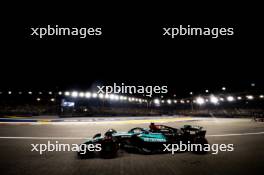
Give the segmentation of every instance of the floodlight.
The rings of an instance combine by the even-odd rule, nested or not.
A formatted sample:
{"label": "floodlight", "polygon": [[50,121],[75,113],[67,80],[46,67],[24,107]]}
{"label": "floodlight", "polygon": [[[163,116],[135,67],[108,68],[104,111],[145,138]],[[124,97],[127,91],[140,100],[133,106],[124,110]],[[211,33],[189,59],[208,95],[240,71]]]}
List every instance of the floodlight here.
{"label": "floodlight", "polygon": [[210,98],[210,102],[214,104],[217,104],[219,100],[218,99],[218,98],[212,95]]}
{"label": "floodlight", "polygon": [[86,98],[91,98],[91,93],[90,92],[86,92],[85,95]]}
{"label": "floodlight", "polygon": [[169,98],[167,101],[168,104],[171,104],[171,100]]}
{"label": "floodlight", "polygon": [[42,99],[38,98],[35,100],[39,101]]}
{"label": "floodlight", "polygon": [[109,97],[108,93],[107,95],[106,93],[104,97],[106,98],[104,99],[106,99],[110,98]]}
{"label": "floodlight", "polygon": [[210,91],[207,89],[204,91],[207,93]]}
{"label": "floodlight", "polygon": [[53,102],[56,100],[53,98],[49,99]]}
{"label": "floodlight", "polygon": [[65,94],[65,96],[69,96],[70,94],[71,93],[67,91],[63,94]]}
{"label": "floodlight", "polygon": [[180,103],[184,104],[186,102],[184,100],[180,100]]}
{"label": "floodlight", "polygon": [[177,103],[177,100],[174,100],[174,103]]}
{"label": "floodlight", "polygon": [[226,89],[226,87],[222,87],[222,90],[225,91]]}
{"label": "floodlight", "polygon": [[53,92],[49,91],[49,95],[52,95],[52,93]]}
{"label": "floodlight", "polygon": [[27,93],[31,95],[33,93],[30,91]]}
{"label": "floodlight", "polygon": [[264,96],[262,95],[258,96],[261,98],[264,98]]}
{"label": "floodlight", "polygon": [[104,95],[100,93],[99,95],[98,95],[100,99],[103,99],[104,97]]}
{"label": "floodlight", "polygon": [[114,94],[110,94],[109,98],[111,99],[109,100],[114,100],[115,98]]}
{"label": "floodlight", "polygon": [[238,95],[237,99],[240,100],[243,98],[239,96]]}
{"label": "floodlight", "polygon": [[73,91],[71,94],[72,97],[76,98],[78,96],[78,92],[77,91]]}
{"label": "floodlight", "polygon": [[200,97],[197,97],[196,100],[196,102],[200,105],[204,104],[205,102],[204,98]]}
{"label": "floodlight", "polygon": [[250,100],[254,99],[255,98],[251,95],[247,95],[246,98]]}
{"label": "floodlight", "polygon": [[160,100],[158,99],[154,99],[154,104],[156,105],[160,105]]}
{"label": "floodlight", "polygon": [[12,92],[10,91],[8,91],[8,94],[12,94]]}
{"label": "floodlight", "polygon": [[224,97],[223,99],[221,96],[220,101],[224,101]]}
{"label": "floodlight", "polygon": [[233,96],[228,96],[227,99],[227,101],[231,102],[235,100]]}
{"label": "floodlight", "polygon": [[119,100],[119,96],[118,95],[114,95],[114,100]]}
{"label": "floodlight", "polygon": [[94,98],[98,97],[97,96],[97,93],[93,93],[92,96]]}
{"label": "floodlight", "polygon": [[62,95],[62,92],[60,91],[57,93],[60,95]]}
{"label": "floodlight", "polygon": [[84,97],[85,95],[83,92],[79,92],[79,97]]}

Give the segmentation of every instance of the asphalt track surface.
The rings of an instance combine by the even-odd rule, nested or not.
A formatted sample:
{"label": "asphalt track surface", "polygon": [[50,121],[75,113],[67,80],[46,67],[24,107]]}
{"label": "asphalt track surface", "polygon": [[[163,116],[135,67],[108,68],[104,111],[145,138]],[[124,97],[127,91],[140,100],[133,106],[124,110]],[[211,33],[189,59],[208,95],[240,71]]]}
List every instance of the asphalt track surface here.
{"label": "asphalt track surface", "polygon": [[138,121],[128,118],[118,122],[105,120],[102,122],[63,122],[51,123],[47,122],[29,123],[0,123],[0,170],[1,174],[54,175],[62,174],[67,175],[77,174],[84,175],[98,175],[102,174],[117,175],[160,175],[167,174],[172,175],[201,174],[225,174],[263,174],[264,152],[264,123],[260,123],[254,122],[249,119],[222,119],[208,118],[196,120],[160,120],[150,119],[156,122],[158,121],[173,127],[179,127],[185,124],[192,124],[204,126],[207,130],[207,138],[210,144],[234,144],[234,152],[220,152],[216,155],[209,153],[203,155],[195,154],[188,152],[172,154],[163,154],[145,155],[120,151],[118,157],[113,159],[93,158],[95,159],[78,159],[75,152],[45,152],[42,156],[37,152],[31,152],[32,146],[30,144],[45,143],[49,140],[64,143],[82,143],[86,137],[91,137],[96,133],[103,133],[109,128],[113,128],[119,131],[127,131],[131,128],[136,127],[148,127],[149,120],[145,119]]}

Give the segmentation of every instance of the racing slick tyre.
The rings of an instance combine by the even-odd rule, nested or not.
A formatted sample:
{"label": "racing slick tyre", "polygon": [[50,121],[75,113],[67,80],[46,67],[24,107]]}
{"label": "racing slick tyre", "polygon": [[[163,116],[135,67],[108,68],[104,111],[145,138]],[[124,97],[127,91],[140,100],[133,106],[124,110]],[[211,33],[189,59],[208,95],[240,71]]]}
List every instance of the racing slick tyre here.
{"label": "racing slick tyre", "polygon": [[113,158],[117,156],[117,153],[119,149],[119,147],[118,143],[113,141],[108,141],[110,142],[106,142],[102,143],[102,150],[100,152],[100,156],[103,158]]}
{"label": "racing slick tyre", "polygon": [[93,151],[88,151],[87,148],[84,152],[84,148],[83,150],[81,146],[83,145],[78,146],[80,147],[79,151],[77,153],[77,157],[80,159],[85,159],[94,158],[95,156],[95,152]]}

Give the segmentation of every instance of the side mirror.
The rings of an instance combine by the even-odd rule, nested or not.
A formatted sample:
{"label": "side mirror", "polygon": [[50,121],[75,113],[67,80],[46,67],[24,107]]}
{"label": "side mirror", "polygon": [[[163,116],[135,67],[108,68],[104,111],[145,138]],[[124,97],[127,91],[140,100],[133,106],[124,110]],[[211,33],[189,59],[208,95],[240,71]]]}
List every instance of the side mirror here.
{"label": "side mirror", "polygon": [[101,137],[101,133],[99,133],[95,135],[94,136],[93,138]]}

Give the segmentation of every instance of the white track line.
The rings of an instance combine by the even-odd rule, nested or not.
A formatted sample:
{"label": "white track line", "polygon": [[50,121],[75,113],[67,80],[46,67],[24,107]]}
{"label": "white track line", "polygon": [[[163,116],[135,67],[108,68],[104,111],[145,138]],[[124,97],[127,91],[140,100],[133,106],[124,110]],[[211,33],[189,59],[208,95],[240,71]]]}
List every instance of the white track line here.
{"label": "white track line", "polygon": [[0,139],[21,139],[36,140],[81,140],[86,139],[90,139],[92,138],[78,137],[0,137]]}
{"label": "white track line", "polygon": [[252,135],[257,135],[264,134],[264,132],[257,132],[255,133],[244,133],[230,134],[215,135],[206,135],[206,137],[220,137],[233,136],[237,136]]}
{"label": "white track line", "polygon": [[[29,139],[34,140],[81,140],[90,139],[92,138],[80,137],[0,137],[0,139],[26,139],[31,140]],[[257,132],[255,133],[246,133],[230,134],[214,135],[206,135],[206,137],[219,137],[234,136],[238,136],[253,135],[257,135],[264,134],[264,132]]]}

